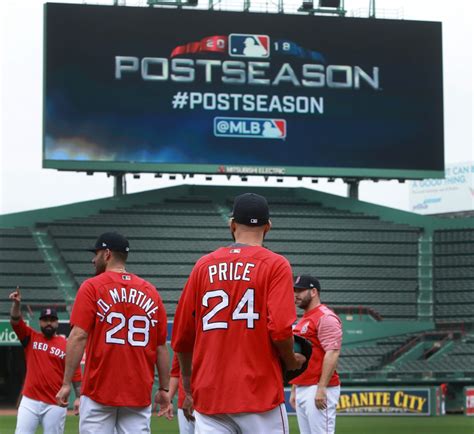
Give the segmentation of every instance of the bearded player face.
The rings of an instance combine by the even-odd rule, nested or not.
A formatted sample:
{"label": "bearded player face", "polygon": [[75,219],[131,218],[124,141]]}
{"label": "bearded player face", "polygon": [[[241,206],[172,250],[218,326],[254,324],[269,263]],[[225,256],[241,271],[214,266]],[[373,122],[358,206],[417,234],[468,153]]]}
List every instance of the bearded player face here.
{"label": "bearded player face", "polygon": [[295,297],[295,302],[296,306],[302,309],[304,309],[309,306],[312,300],[312,291],[308,289],[301,291],[295,291],[294,295]]}
{"label": "bearded player face", "polygon": [[58,327],[58,320],[55,318],[50,317],[47,317],[40,319],[40,327],[42,332],[46,338],[50,338],[54,336],[56,334]]}

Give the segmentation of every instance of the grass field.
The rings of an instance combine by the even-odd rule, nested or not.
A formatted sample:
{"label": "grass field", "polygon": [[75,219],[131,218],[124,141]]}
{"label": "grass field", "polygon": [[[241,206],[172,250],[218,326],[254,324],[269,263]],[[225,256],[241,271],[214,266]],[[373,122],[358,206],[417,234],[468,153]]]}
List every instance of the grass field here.
{"label": "grass field", "polygon": [[[427,417],[354,417],[342,416],[337,418],[337,434],[474,434],[474,417],[470,418],[463,416]],[[154,417],[152,420],[152,433],[161,434],[178,434],[178,425],[176,419],[171,422]],[[13,434],[16,421],[16,416],[0,416],[0,434]],[[78,434],[78,418],[73,416],[68,416],[67,420],[65,433],[70,434]],[[295,434],[299,433],[295,416],[290,416],[290,433]],[[42,433],[42,430],[38,430],[37,433]],[[254,434],[266,434],[264,433],[251,433]]]}

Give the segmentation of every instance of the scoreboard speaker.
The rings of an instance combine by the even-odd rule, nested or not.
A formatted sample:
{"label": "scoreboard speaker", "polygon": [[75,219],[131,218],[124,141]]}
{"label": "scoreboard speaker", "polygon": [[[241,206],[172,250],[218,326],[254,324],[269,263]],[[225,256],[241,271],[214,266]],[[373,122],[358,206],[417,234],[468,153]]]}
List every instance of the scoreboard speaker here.
{"label": "scoreboard speaker", "polygon": [[339,0],[320,0],[319,2],[319,6],[321,7],[328,8],[340,8],[341,1]]}

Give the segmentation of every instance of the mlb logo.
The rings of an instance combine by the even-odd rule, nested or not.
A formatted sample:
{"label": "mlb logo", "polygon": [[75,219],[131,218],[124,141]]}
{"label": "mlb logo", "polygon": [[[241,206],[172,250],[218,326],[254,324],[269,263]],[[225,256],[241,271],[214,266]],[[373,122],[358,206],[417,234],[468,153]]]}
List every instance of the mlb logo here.
{"label": "mlb logo", "polygon": [[127,275],[122,275],[122,279],[127,281],[131,281],[131,276]]}
{"label": "mlb logo", "polygon": [[239,254],[241,251],[241,249],[232,249],[231,248],[230,253]]}
{"label": "mlb logo", "polygon": [[271,139],[274,138],[278,139],[282,139],[286,138],[286,132],[287,134],[286,125],[286,120],[282,119],[269,119],[264,121],[261,133],[262,138],[267,138]]}
{"label": "mlb logo", "polygon": [[270,57],[270,39],[268,35],[242,34],[230,34],[229,36],[228,45],[229,55],[233,57],[262,58],[266,58]]}

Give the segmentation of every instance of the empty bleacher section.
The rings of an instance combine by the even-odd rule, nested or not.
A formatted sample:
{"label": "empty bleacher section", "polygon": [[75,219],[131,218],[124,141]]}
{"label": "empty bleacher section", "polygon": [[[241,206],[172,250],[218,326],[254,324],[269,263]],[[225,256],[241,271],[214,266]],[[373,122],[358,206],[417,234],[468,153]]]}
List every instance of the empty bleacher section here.
{"label": "empty bleacher section", "polygon": [[347,372],[357,372],[379,370],[385,357],[397,349],[400,344],[395,342],[388,344],[384,341],[369,345],[352,348],[343,348],[341,354],[338,365],[338,370],[342,378],[344,378]]}
{"label": "empty bleacher section", "polygon": [[63,294],[59,290],[56,282],[50,272],[50,268],[43,258],[31,233],[28,228],[13,228],[11,229],[0,229],[0,317],[8,317],[11,305],[8,296],[17,286],[21,286],[21,294],[24,301],[23,306],[26,316],[43,305],[53,305],[61,310],[65,311],[65,302]]}
{"label": "empty bleacher section", "polygon": [[435,320],[439,323],[474,323],[474,229],[466,229],[462,230],[439,230],[434,232],[434,274]]}
{"label": "empty bleacher section", "polygon": [[376,382],[388,378],[407,381],[416,381],[422,379],[428,381],[436,381],[442,379],[452,381],[457,378],[472,378],[474,374],[474,337],[465,336],[459,332],[428,332],[424,333],[413,333],[386,338],[358,346],[343,346],[338,366],[338,370],[343,381],[360,380]]}
{"label": "empty bleacher section", "polygon": [[442,377],[460,377],[458,376],[471,377],[474,375],[474,339],[471,337],[466,337],[457,333],[445,333],[443,336],[434,332],[418,335],[418,341],[419,351],[414,353],[413,357],[408,357],[397,365],[398,369],[406,373],[417,374],[425,376]]}

